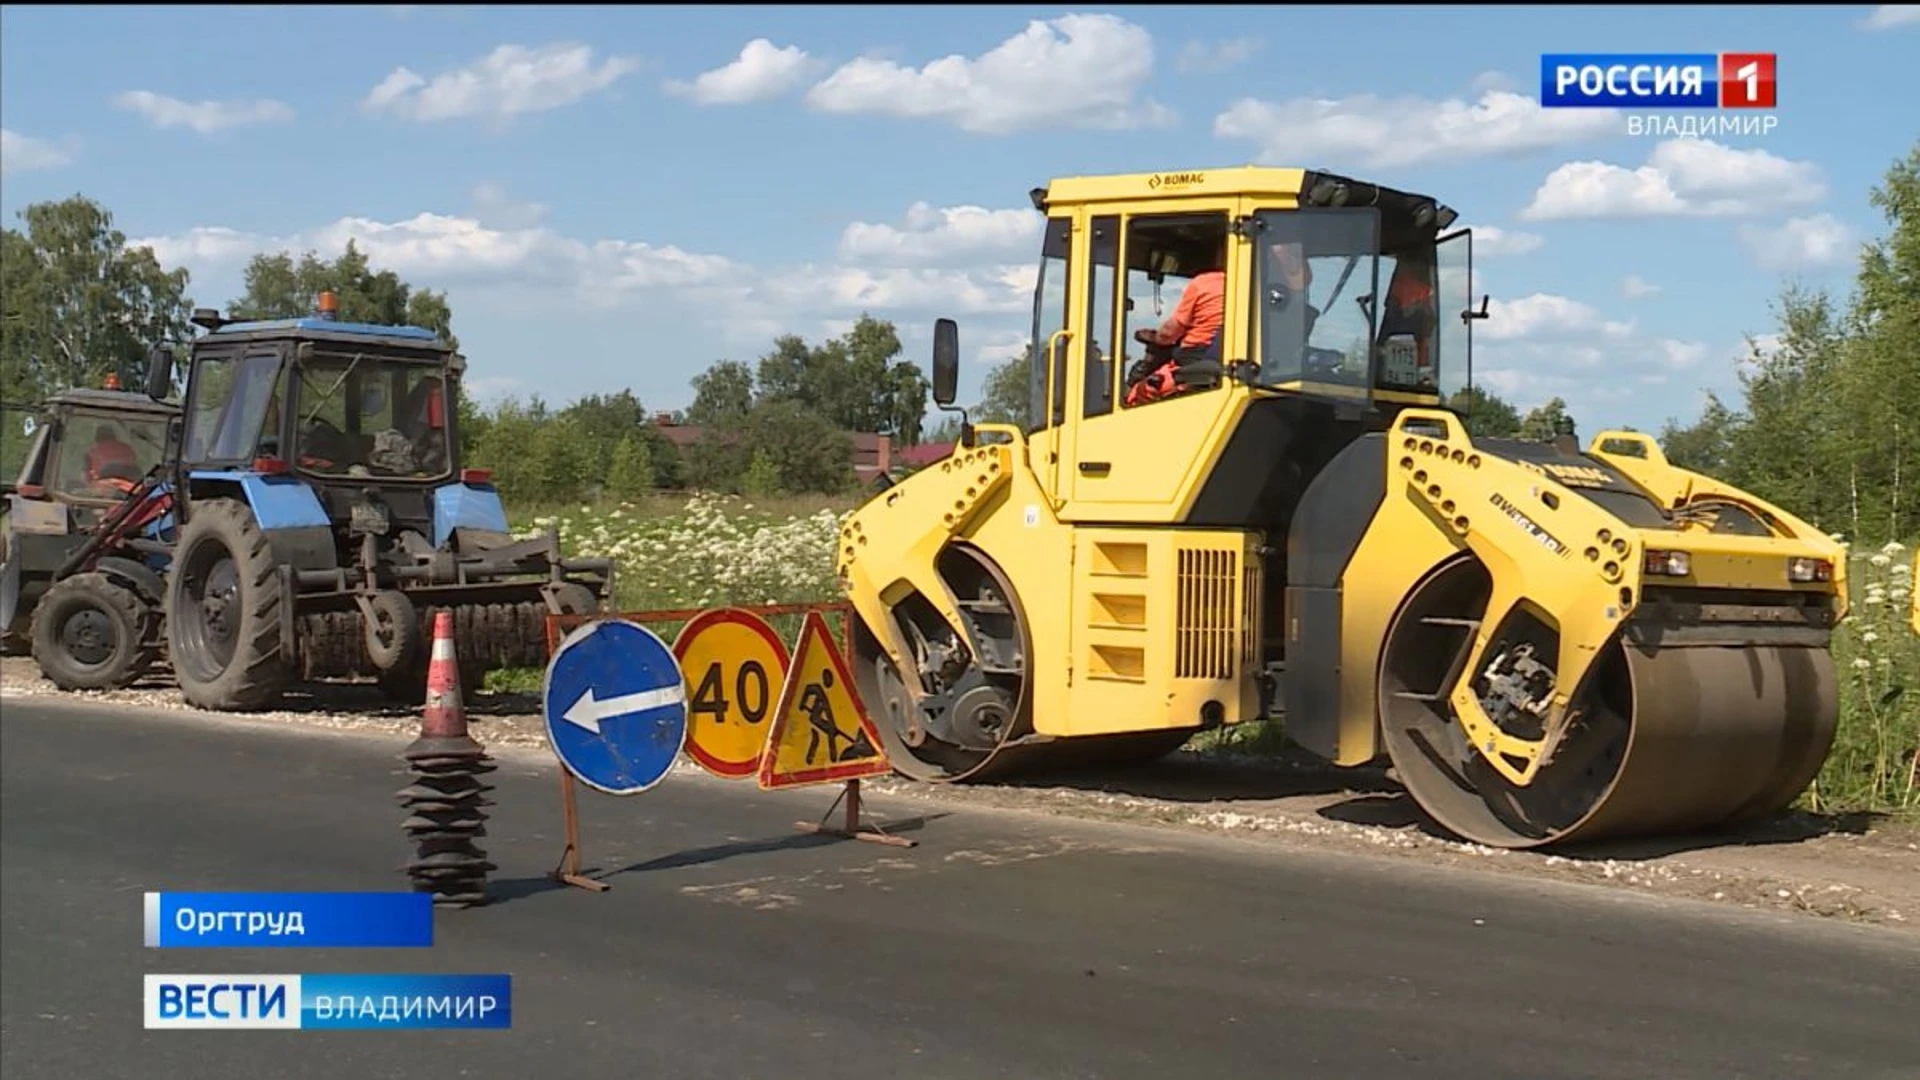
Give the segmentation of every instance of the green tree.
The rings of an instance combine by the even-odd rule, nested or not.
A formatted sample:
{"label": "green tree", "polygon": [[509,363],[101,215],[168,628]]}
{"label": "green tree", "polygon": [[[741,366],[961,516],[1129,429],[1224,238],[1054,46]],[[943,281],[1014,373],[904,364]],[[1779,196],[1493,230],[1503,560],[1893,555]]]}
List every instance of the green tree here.
{"label": "green tree", "polygon": [[1732,441],[1740,418],[1711,392],[1700,417],[1684,428],[1672,419],[1666,420],[1657,440],[1669,461],[1677,466],[1714,477],[1723,477],[1728,469]]}
{"label": "green tree", "polygon": [[[756,402],[794,401],[816,412],[842,430],[887,434],[907,446],[921,441],[929,387],[925,377],[914,364],[897,359],[902,349],[894,324],[863,314],[846,334],[812,348],[798,335],[785,335],[775,340],[774,349],[760,360],[755,371]],[[728,373],[723,388],[711,394],[713,401],[738,404],[738,373]]]}
{"label": "green tree", "polygon": [[128,248],[125,235],[113,226],[112,214],[96,202],[77,195],[62,201],[33,204],[20,213],[25,229],[0,231],[0,392],[9,398],[32,399],[68,386],[99,386],[111,372],[130,390],[144,384],[148,348],[162,340],[185,341],[189,335],[188,271],[164,269],[150,247]]}
{"label": "green tree", "polygon": [[756,406],[739,443],[748,458],[742,474],[751,469],[752,456],[763,453],[779,467],[779,489],[789,492],[840,493],[853,484],[851,461],[852,443],[848,435],[831,421],[799,402],[791,399],[765,401]]}
{"label": "green tree", "polygon": [[620,439],[612,454],[606,485],[609,494],[623,498],[632,498],[645,494],[655,486],[654,467],[648,444],[635,433],[629,433]]}
{"label": "green tree", "polygon": [[1447,406],[1461,416],[1470,434],[1481,438],[1513,438],[1520,434],[1521,417],[1515,408],[1492,392],[1480,387],[1465,387],[1453,395],[1447,402]]}
{"label": "green tree", "polygon": [[754,450],[751,461],[741,478],[740,485],[742,492],[749,496],[761,498],[770,497],[781,493],[781,473],[773,458],[763,448]]}
{"label": "green tree", "polygon": [[976,422],[1010,424],[1025,427],[1030,399],[1029,376],[1031,349],[1012,356],[989,371],[984,381],[981,400],[971,412],[970,418]]}
{"label": "green tree", "polygon": [[296,260],[290,252],[255,255],[244,272],[246,294],[230,303],[227,317],[239,319],[298,318],[312,313],[320,291],[333,291],[338,302],[338,317],[344,321],[420,327],[434,332],[458,349],[458,340],[451,330],[451,312],[444,293],[421,289],[404,282],[392,270],[373,271],[367,258],[350,239],[343,254],[328,263],[309,250]]}
{"label": "green tree", "polygon": [[1562,398],[1556,396],[1544,404],[1529,411],[1520,421],[1517,437],[1529,441],[1551,441],[1564,430],[1575,431],[1574,421],[1567,411],[1566,404]]}
{"label": "green tree", "polygon": [[1747,368],[1739,376],[1744,396],[1743,418],[1731,435],[1729,449],[1730,481],[1794,511],[1823,528],[1839,528],[1844,517],[1843,478],[1833,453],[1838,435],[1827,430],[1830,421],[1837,418],[1834,377],[1841,358],[1843,335],[1830,295],[1788,288],[1776,306],[1782,331],[1778,346],[1770,350],[1750,341]]}
{"label": "green tree", "polygon": [[751,367],[739,361],[721,360],[693,378],[694,400],[685,413],[685,422],[691,425],[705,426],[740,422],[748,415],[754,404],[754,377]]}

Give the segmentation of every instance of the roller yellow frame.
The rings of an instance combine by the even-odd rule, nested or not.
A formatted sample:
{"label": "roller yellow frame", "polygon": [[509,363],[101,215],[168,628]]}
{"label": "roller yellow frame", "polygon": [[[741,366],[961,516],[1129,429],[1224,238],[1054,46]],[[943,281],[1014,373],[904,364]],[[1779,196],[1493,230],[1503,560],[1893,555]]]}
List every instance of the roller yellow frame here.
{"label": "roller yellow frame", "polygon": [[[1035,299],[1025,423],[969,424],[954,455],[879,494],[852,515],[841,533],[837,572],[856,614],[854,672],[897,769],[928,781],[980,780],[1036,765],[1109,763],[1158,757],[1202,730],[1281,716],[1292,741],[1340,766],[1388,759],[1419,805],[1442,826],[1481,843],[1518,847],[1600,836],[1716,827],[1785,807],[1818,771],[1838,717],[1829,635],[1846,611],[1845,560],[1838,544],[1779,507],[1668,462],[1656,442],[1635,432],[1601,431],[1582,449],[1566,431],[1549,443],[1474,437],[1456,410],[1472,380],[1472,328],[1489,310],[1473,301],[1471,236],[1436,199],[1337,175],[1287,167],[1061,178],[1030,194],[1046,225]],[[1220,326],[1207,342],[1204,318],[1171,353],[1142,334],[1189,310],[1168,294],[1219,288]],[[937,322],[932,382],[942,408],[956,398],[958,327]]]}

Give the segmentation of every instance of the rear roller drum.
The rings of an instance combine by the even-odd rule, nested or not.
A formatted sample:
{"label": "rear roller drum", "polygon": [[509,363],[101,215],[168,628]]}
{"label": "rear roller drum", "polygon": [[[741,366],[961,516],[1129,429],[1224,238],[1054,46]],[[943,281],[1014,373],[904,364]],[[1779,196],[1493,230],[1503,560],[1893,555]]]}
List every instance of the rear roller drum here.
{"label": "rear roller drum", "polygon": [[[1383,738],[1399,778],[1419,807],[1442,827],[1470,841],[1505,848],[1716,829],[1784,810],[1816,774],[1831,745],[1837,718],[1837,685],[1829,653],[1812,647],[1671,647],[1654,651],[1611,641],[1572,703],[1570,728],[1549,760],[1525,788],[1512,784],[1472,750],[1445,697],[1485,612],[1492,580],[1477,559],[1461,557],[1439,566],[1417,586],[1388,631],[1378,686]],[[1558,645],[1550,630],[1541,631],[1533,656],[1550,667]],[[1539,738],[1538,722],[1532,730],[1510,725],[1512,735]],[[1489,688],[1481,672],[1473,683],[1484,696]]]}

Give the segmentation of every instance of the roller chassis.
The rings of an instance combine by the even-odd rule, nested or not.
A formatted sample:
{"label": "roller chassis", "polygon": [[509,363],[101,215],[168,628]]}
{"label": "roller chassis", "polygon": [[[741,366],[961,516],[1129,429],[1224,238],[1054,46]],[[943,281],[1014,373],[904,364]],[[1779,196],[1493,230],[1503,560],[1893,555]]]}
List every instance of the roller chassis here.
{"label": "roller chassis", "polygon": [[[1433,382],[1412,386],[1381,357],[1351,369],[1364,383],[1337,385],[1310,364],[1261,382],[1255,360],[1290,291],[1261,287],[1268,245],[1318,235],[1371,213],[1406,267],[1435,266],[1453,212],[1427,199],[1324,173],[1251,167],[1185,175],[1179,192],[1164,191],[1160,174],[1062,179],[1032,195],[1047,222],[1049,272],[1089,281],[1088,258],[1135,259],[1100,245],[1139,217],[1229,222],[1222,380],[1147,403],[1117,406],[1121,363],[1090,343],[1125,338],[1120,306],[1037,291],[1028,425],[968,425],[953,455],[874,496],[842,526],[836,570],[852,609],[854,669],[897,771],[934,783],[999,779],[1034,767],[1151,759],[1206,728],[1280,718],[1291,742],[1339,767],[1389,763],[1420,809],[1444,831],[1494,847],[1526,847],[1721,828],[1787,808],[1826,761],[1839,715],[1830,634],[1847,613],[1844,549],[1783,509],[1666,461],[1653,440],[1624,430],[1538,443],[1470,437]],[[952,405],[958,349],[953,322],[934,326],[934,400]],[[1431,303],[1394,361],[1434,371],[1435,334],[1439,305]],[[1259,208],[1279,192],[1321,226],[1291,233],[1284,213]],[[1467,356],[1477,311],[1459,295]],[[1207,255],[1173,249],[1171,261],[1190,266]]]}

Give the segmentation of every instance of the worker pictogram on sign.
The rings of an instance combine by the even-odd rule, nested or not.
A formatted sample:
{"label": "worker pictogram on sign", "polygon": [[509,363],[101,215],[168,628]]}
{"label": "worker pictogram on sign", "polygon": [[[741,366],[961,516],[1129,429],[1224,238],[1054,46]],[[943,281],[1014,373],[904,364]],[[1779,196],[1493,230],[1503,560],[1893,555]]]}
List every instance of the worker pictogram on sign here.
{"label": "worker pictogram on sign", "polygon": [[785,682],[789,659],[786,645],[770,625],[758,615],[731,607],[702,612],[684,626],[672,647],[686,678],[688,719],[685,750],[706,771],[721,778],[740,779],[756,775],[779,694]]}
{"label": "worker pictogram on sign", "polygon": [[807,613],[760,761],[758,783],[763,790],[850,780],[887,774],[892,769],[881,748],[878,734],[859,699],[844,660],[830,636],[825,619],[817,612]]}

